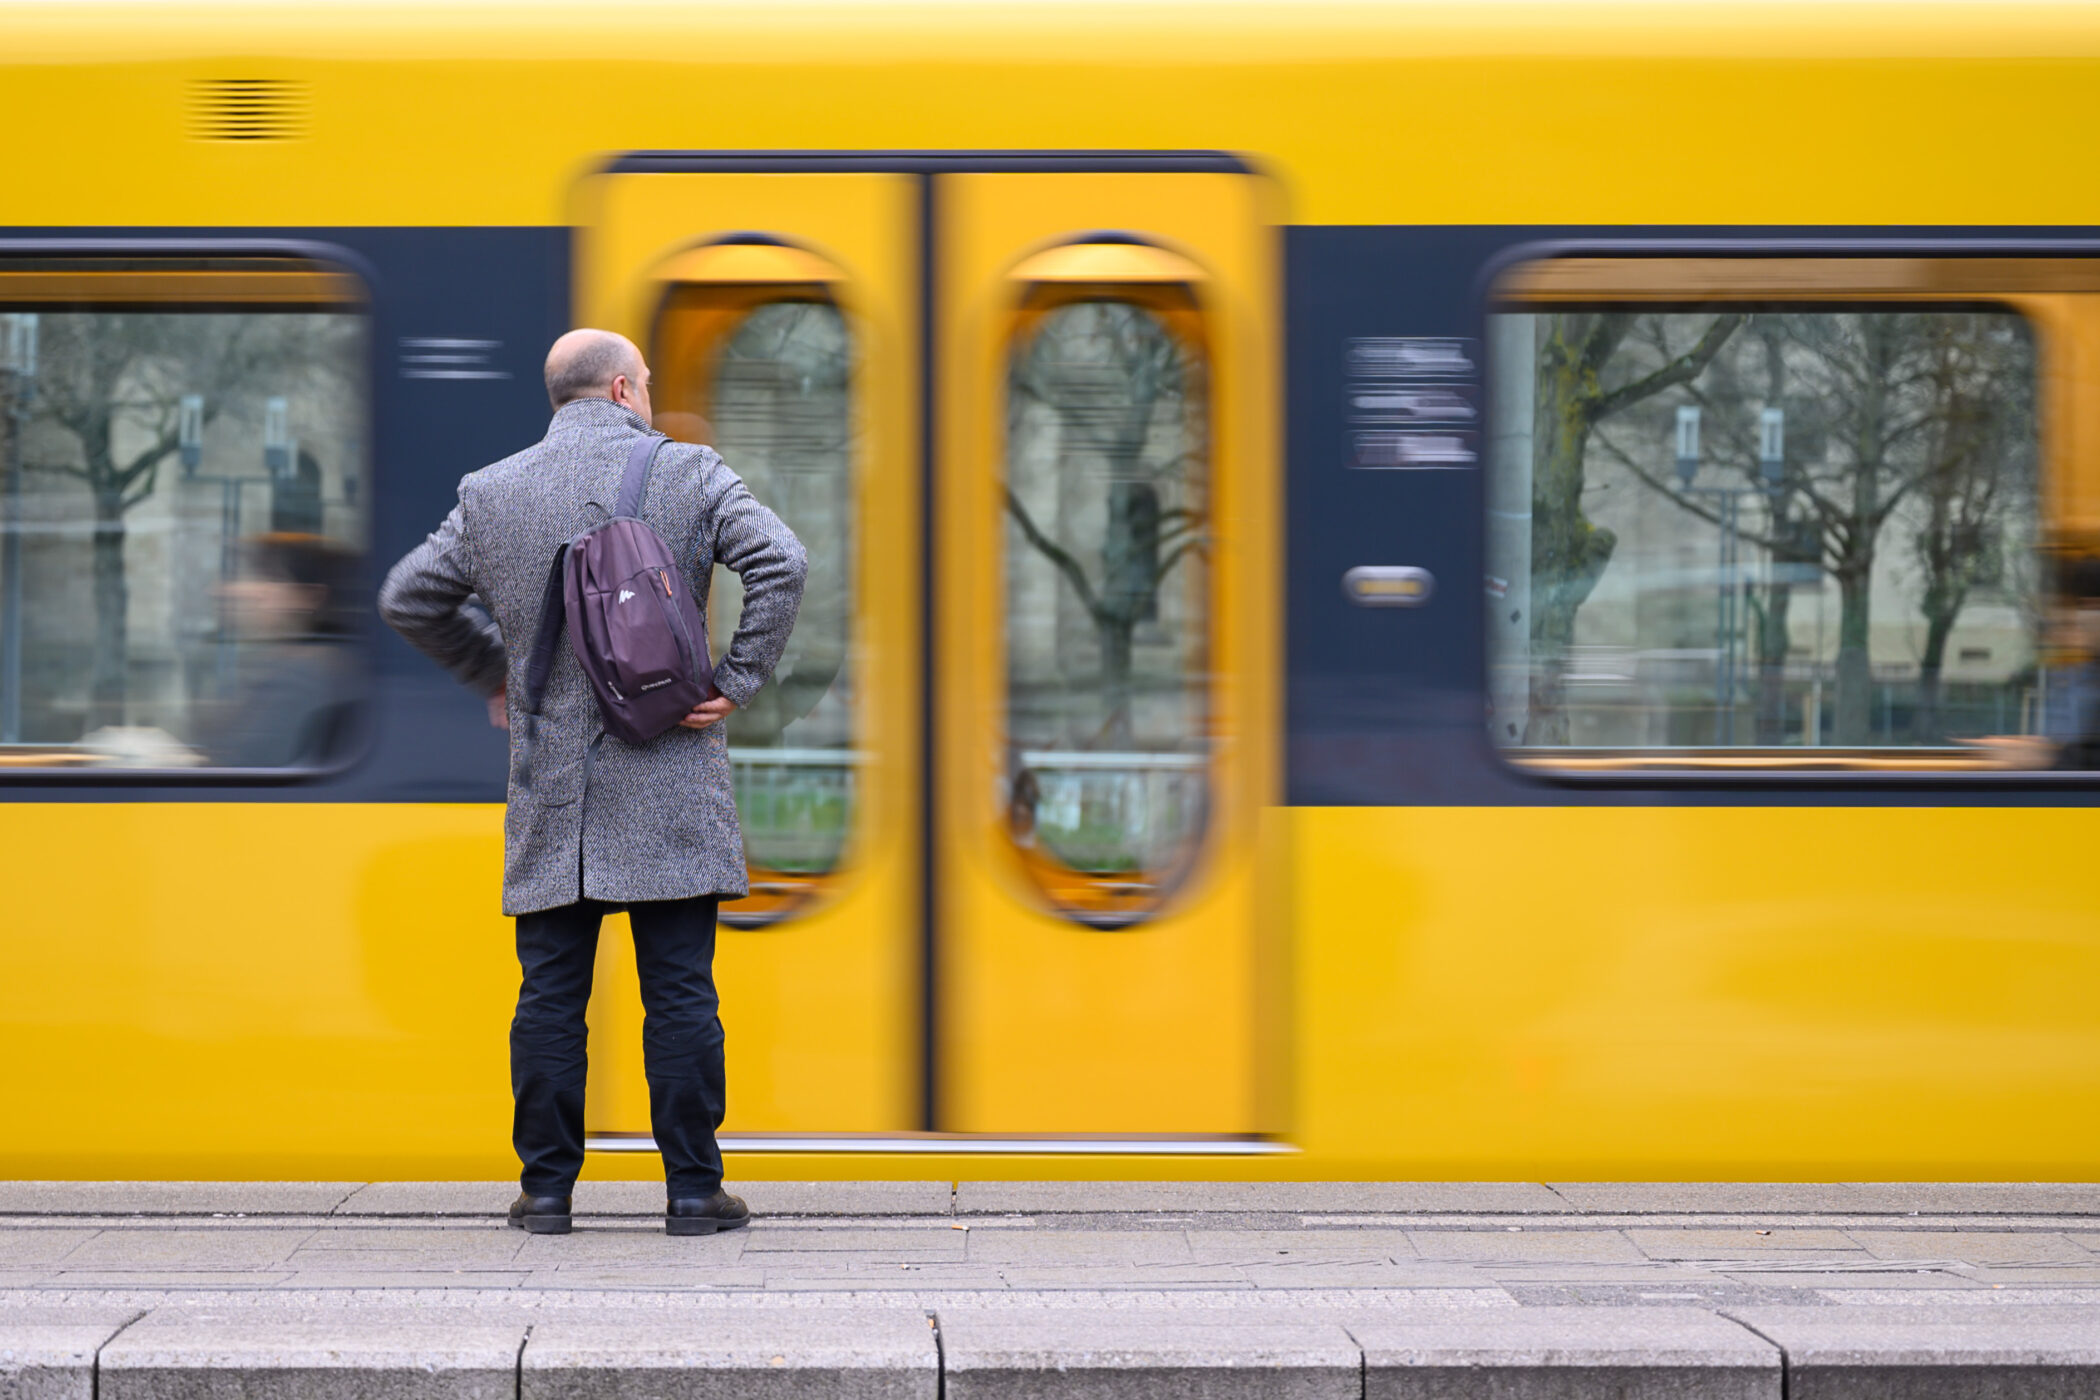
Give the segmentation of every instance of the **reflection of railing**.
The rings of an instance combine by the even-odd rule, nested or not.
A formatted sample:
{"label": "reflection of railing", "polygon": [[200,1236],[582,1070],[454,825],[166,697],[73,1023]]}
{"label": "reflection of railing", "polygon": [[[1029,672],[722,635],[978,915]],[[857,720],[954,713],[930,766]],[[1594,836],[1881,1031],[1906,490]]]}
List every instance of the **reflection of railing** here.
{"label": "reflection of railing", "polygon": [[732,747],[729,751],[737,802],[751,864],[784,873],[818,875],[837,868],[854,807],[856,769],[867,761],[864,752],[842,748],[798,747]]}
{"label": "reflection of railing", "polygon": [[1200,770],[1208,764],[1205,755],[1177,752],[1127,752],[1027,750],[1015,754],[1021,768],[1039,771],[1080,770]]}
{"label": "reflection of railing", "polygon": [[[1070,869],[1102,876],[1140,874],[1154,878],[1169,866],[1203,822],[1206,755],[1183,752],[1017,750],[1015,804],[1027,804],[1036,836]],[[1032,793],[1022,786],[1018,774],[1027,774]],[[1141,889],[1133,887],[1132,894],[1152,889],[1149,877]]]}
{"label": "reflection of railing", "polygon": [[793,767],[817,768],[828,767],[853,767],[865,764],[867,757],[862,751],[838,748],[797,747],[738,747],[732,744],[728,751],[732,764],[740,766]]}
{"label": "reflection of railing", "polygon": [[1578,773],[1682,770],[1772,772],[1888,772],[1911,771],[1950,772],[2015,770],[2030,766],[2034,759],[2021,749],[1996,748],[1981,742],[1969,746],[1837,748],[1786,747],[1764,748],[1504,748],[1504,755],[1516,766],[1532,770]]}

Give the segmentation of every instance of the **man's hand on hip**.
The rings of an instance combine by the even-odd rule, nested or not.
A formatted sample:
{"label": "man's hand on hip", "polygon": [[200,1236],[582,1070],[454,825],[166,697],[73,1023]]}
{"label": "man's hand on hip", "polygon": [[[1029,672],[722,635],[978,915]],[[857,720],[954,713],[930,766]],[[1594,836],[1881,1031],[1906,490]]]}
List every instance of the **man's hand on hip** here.
{"label": "man's hand on hip", "polygon": [[698,730],[707,728],[725,718],[737,708],[735,703],[727,697],[718,695],[696,707],[678,723],[683,727]]}
{"label": "man's hand on hip", "polygon": [[488,713],[491,724],[499,730],[508,730],[507,705],[507,688],[499,688],[496,693],[488,697],[487,702]]}

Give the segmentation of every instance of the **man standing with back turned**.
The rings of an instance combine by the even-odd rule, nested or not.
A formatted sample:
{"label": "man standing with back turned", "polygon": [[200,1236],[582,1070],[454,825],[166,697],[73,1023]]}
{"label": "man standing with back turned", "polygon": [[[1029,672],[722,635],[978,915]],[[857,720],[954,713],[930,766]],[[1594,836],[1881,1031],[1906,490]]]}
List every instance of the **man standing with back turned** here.
{"label": "man standing with back turned", "polygon": [[722,721],[762,687],[782,653],[799,608],[807,557],[795,537],[708,448],[668,442],[658,451],[640,514],[685,562],[688,586],[704,617],[711,571],[718,562],[742,576],[741,622],[712,679],[718,693],[657,739],[635,746],[605,731],[592,687],[571,648],[559,648],[529,756],[520,738],[529,646],[505,650],[503,639],[534,638],[550,566],[561,544],[610,515],[630,450],[652,427],[648,369],[634,344],[607,331],[573,330],[554,343],[544,369],[554,416],[543,441],[462,479],[457,504],[436,532],[392,569],[380,593],[380,611],[391,627],[490,700],[491,719],[512,733],[502,909],[515,917],[522,982],[511,1034],[514,1134],[523,1191],[510,1210],[510,1224],[539,1234],[569,1231],[572,1187],[584,1162],[585,1020],[601,917],[624,907],[629,912],[646,1016],[643,1035],[653,1132],[665,1163],[670,1234],[709,1234],[748,1222],[745,1203],[721,1189],[723,1166],[715,1135],[725,1111],[723,1038],[712,966],[718,900],[745,895],[747,878]]}

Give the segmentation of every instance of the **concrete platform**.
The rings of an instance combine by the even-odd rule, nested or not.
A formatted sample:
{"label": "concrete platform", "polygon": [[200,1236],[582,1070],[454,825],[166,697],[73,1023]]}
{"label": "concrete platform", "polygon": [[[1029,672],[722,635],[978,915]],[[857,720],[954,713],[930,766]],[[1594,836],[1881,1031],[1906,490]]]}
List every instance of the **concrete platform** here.
{"label": "concrete platform", "polygon": [[1214,1400],[1352,1400],[1361,1394],[1361,1352],[1346,1330],[1333,1319],[1305,1312],[1248,1315],[1155,1307],[1091,1308],[1041,1312],[1012,1309],[976,1309],[963,1305],[938,1311],[947,1394],[955,1400],[1034,1400],[1041,1398],[1148,1396]]}
{"label": "concrete platform", "polygon": [[1791,1400],[1878,1400],[1882,1397],[1987,1396],[2039,1400],[2100,1395],[2100,1322],[2091,1308],[2032,1306],[1995,1309],[1867,1306],[1844,1308],[1746,1308],[1730,1315],[1785,1350]]}
{"label": "concrete platform", "polygon": [[1164,1397],[1619,1398],[2100,1397],[2100,1191],[2088,1186],[1439,1183],[907,1183],[756,1183],[740,1188],[761,1216],[750,1229],[698,1240],[663,1235],[658,1190],[629,1183],[586,1184],[572,1236],[526,1236],[503,1225],[508,1183],[0,1183],[0,1400],[515,1400],[842,1396],[886,1400]]}

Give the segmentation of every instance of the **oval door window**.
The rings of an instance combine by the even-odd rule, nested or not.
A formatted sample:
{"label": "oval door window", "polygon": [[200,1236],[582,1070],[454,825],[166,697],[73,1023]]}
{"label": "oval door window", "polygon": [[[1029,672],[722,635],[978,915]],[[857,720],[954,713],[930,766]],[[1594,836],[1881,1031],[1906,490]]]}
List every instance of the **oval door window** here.
{"label": "oval door window", "polygon": [[1055,909],[1084,922],[1113,927],[1140,919],[1160,905],[1186,876],[1201,844],[1209,798],[1210,437],[1206,355],[1198,306],[1187,285],[1043,281],[1027,288],[1010,343],[1006,461],[1005,582],[1007,829],[1023,868]]}
{"label": "oval door window", "polygon": [[[655,333],[657,426],[676,438],[714,445],[756,498],[779,515],[807,547],[810,567],[798,621],[772,680],[730,723],[729,748],[751,882],[751,897],[724,908],[724,922],[745,926],[769,922],[806,903],[843,864],[853,822],[856,786],[850,653],[855,549],[853,509],[854,421],[851,398],[852,341],[846,320],[823,282],[674,284],[662,304]],[[742,589],[737,574],[718,567],[709,592],[709,631],[718,653],[728,646],[741,610]]]}

